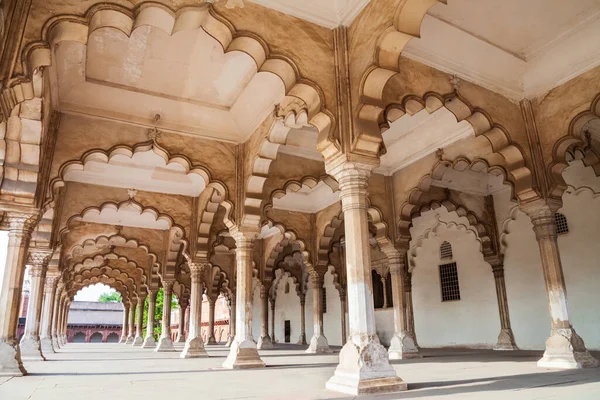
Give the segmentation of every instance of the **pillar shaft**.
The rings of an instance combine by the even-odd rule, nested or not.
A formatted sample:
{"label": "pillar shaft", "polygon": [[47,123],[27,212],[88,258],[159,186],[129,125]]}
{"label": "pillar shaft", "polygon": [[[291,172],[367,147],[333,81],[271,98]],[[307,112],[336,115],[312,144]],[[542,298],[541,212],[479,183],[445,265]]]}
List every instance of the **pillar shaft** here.
{"label": "pillar shaft", "polygon": [[122,330],[122,334],[120,339],[120,343],[126,343],[128,334],[129,326],[129,314],[130,306],[123,303],[123,315]]}
{"label": "pillar shaft", "polygon": [[41,350],[40,335],[43,295],[46,273],[47,263],[43,260],[48,254],[30,253],[28,261],[30,265],[30,297],[28,303],[24,334],[20,342],[21,356],[22,360],[34,360],[41,361],[45,360]]}
{"label": "pillar shaft", "polygon": [[236,262],[237,266],[236,299],[236,334],[235,339],[231,346],[230,352],[223,366],[230,369],[245,368],[257,368],[264,367],[264,363],[260,358],[252,335],[252,252],[256,233],[237,231],[234,236],[236,240]]}
{"label": "pillar shaft", "polygon": [[526,211],[531,218],[539,247],[551,320],[551,333],[546,342],[546,348],[543,358],[538,361],[538,366],[552,368],[578,368],[598,366],[598,361],[590,355],[586,348],[583,340],[575,331],[570,322],[567,301],[567,293],[557,240],[555,213],[559,206],[558,204],[552,204],[549,200],[543,205],[538,207],[526,209]]}
{"label": "pillar shaft", "polygon": [[494,350],[517,350],[511,326],[506,290],[504,272],[503,257],[499,255],[497,256],[486,257],[486,261],[491,265],[494,277],[497,299],[501,329],[499,334],[497,343],[494,347]]}
{"label": "pillar shaft", "polygon": [[[301,332],[298,344],[305,345],[307,344],[306,331],[306,299],[304,293],[300,295],[301,316]],[[272,318],[274,321],[274,314]]]}
{"label": "pillar shaft", "polygon": [[5,216],[9,225],[8,243],[4,273],[0,290],[0,375],[19,376],[27,373],[22,364],[17,334],[19,311],[27,254],[34,223],[31,215],[10,213]]}
{"label": "pillar shaft", "polygon": [[130,310],[129,308],[128,323],[128,330],[126,344],[133,344],[135,336],[135,327],[136,329],[135,322],[135,315],[137,307],[137,302],[136,300],[132,300]]}
{"label": "pillar shaft", "polygon": [[228,300],[229,322],[229,328],[228,339],[226,345],[228,347],[230,347],[235,337],[236,328],[235,321],[236,323],[235,312],[236,306],[235,295],[231,294]]}
{"label": "pillar shaft", "polygon": [[412,296],[412,273],[405,269],[404,274],[405,272],[405,290],[406,294],[405,301],[405,319],[407,330],[410,334],[414,340],[416,346],[418,347],[418,340],[416,334],[414,322],[414,312]]}
{"label": "pillar shaft", "polygon": [[275,310],[276,301],[274,297],[270,299],[271,307],[271,317],[272,315],[271,322],[271,335],[270,335],[272,343],[276,343],[275,328],[275,321],[276,317]]}
{"label": "pillar shaft", "polygon": [[207,339],[206,344],[212,345],[217,344],[216,339],[214,334],[215,328],[214,329],[215,319],[215,313],[216,299],[210,298],[209,296],[208,300],[209,306],[209,315],[208,326]]}
{"label": "pillar shaft", "polygon": [[42,320],[40,334],[40,340],[43,354],[55,353],[52,338],[52,326],[54,307],[54,297],[56,290],[56,286],[59,275],[57,272],[47,272],[44,287],[44,297],[42,311]]}
{"label": "pillar shaft", "polygon": [[58,321],[60,321],[60,314],[59,299],[61,295],[62,291],[63,283],[58,283],[57,287],[53,301],[53,305],[52,330],[52,345],[55,350],[60,348],[58,337]]}
{"label": "pillar shaft", "polygon": [[174,351],[173,343],[171,337],[171,310],[172,294],[172,290],[175,280],[165,279],[163,282],[164,298],[163,303],[162,326],[161,333],[161,337],[159,338],[159,342],[155,350],[155,351],[159,352]]}
{"label": "pillar shaft", "polygon": [[342,344],[343,346],[346,342],[348,337],[346,325],[347,325],[346,321],[347,301],[345,289],[341,288],[340,291],[341,319],[340,317],[341,326],[342,340]]}
{"label": "pillar shaft", "polygon": [[156,302],[157,290],[150,290],[148,296],[148,309],[147,320],[146,333],[143,344],[142,343],[142,348],[154,348],[156,344],[154,338],[154,327],[156,311]]}
{"label": "pillar shaft", "polygon": [[187,340],[184,349],[180,355],[181,358],[193,358],[208,357],[201,336],[202,299],[203,288],[202,279],[205,270],[210,265],[206,263],[199,264],[193,263],[188,263],[191,274],[191,292],[189,308],[189,328]]}
{"label": "pillar shaft", "polygon": [[367,186],[373,165],[348,162],[343,154],[326,163],[326,170],[339,181],[344,216],[346,272],[350,335],[349,341],[345,344],[340,353],[340,362],[333,377],[326,383],[328,389],[355,395],[373,392],[386,392],[406,390],[408,386],[397,375],[389,363],[387,351],[380,343],[376,332],[371,272],[371,259],[367,208],[369,203],[367,191]]}
{"label": "pillar shaft", "polygon": [[323,286],[323,273],[315,270],[310,272],[313,300],[313,335],[306,353],[330,353],[331,349],[329,348],[327,339],[324,335],[323,316],[323,290],[326,290]]}
{"label": "pillar shaft", "polygon": [[178,334],[176,340],[176,342],[181,343],[185,343],[186,339],[185,338],[185,320],[186,310],[188,306],[188,304],[184,302],[183,301],[180,305],[178,317],[179,317],[178,326]]}
{"label": "pillar shaft", "polygon": [[137,306],[137,318],[135,328],[135,337],[132,344],[134,346],[141,346],[143,343],[143,318],[145,302],[145,296],[140,295],[138,299]]}
{"label": "pillar shaft", "polygon": [[269,290],[263,283],[260,288],[261,305],[262,309],[261,330],[261,336],[259,339],[257,346],[258,349],[273,349],[273,344],[268,332],[269,310],[269,298],[268,294]]}

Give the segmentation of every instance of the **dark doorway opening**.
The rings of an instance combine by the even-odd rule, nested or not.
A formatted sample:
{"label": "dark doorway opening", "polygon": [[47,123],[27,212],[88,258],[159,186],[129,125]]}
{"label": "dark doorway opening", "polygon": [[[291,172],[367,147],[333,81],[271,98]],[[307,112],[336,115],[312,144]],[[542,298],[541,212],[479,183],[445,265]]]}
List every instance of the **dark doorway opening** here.
{"label": "dark doorway opening", "polygon": [[285,343],[290,343],[291,339],[290,340],[291,334],[291,324],[290,320],[285,320],[284,324],[285,334]]}

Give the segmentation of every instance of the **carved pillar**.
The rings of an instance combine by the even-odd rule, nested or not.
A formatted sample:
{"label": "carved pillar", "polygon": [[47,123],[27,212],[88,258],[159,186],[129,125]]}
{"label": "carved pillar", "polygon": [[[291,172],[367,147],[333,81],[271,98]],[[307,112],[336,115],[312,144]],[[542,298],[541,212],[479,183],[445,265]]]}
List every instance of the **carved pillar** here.
{"label": "carved pillar", "polygon": [[171,338],[171,313],[172,291],[175,280],[163,279],[164,299],[163,304],[162,327],[161,335],[157,346],[155,349],[156,352],[166,352],[175,351]]}
{"label": "carved pillar", "polygon": [[189,321],[189,328],[187,340],[183,350],[179,357],[184,358],[195,358],[208,357],[201,336],[202,299],[203,289],[202,279],[205,269],[210,265],[203,263],[196,263],[188,262],[191,275],[191,289]]}
{"label": "carved pillar", "polygon": [[252,334],[252,253],[255,233],[249,232],[237,231],[234,236],[236,243],[236,262],[237,266],[236,293],[236,336],[231,346],[229,355],[223,365],[226,368],[232,369],[245,368],[259,368],[264,367],[264,363],[260,358]]}
{"label": "carved pillar", "polygon": [[59,273],[55,271],[47,271],[44,287],[44,296],[42,312],[42,321],[40,335],[40,339],[42,354],[56,353],[53,347],[53,341],[52,326],[54,307],[54,298],[59,277]]}
{"label": "carved pillar", "polygon": [[180,306],[179,311],[179,323],[178,334],[175,342],[178,343],[185,343],[186,341],[185,332],[185,328],[186,322],[185,324],[186,309],[188,308],[188,304],[186,301],[182,301],[179,305]]}
{"label": "carved pillar", "polygon": [[126,343],[127,341],[129,321],[129,314],[130,308],[129,304],[123,303],[123,317],[122,330],[122,334],[119,343]]}
{"label": "carved pillar", "polygon": [[154,329],[156,309],[156,302],[157,290],[150,290],[148,294],[148,309],[147,320],[146,333],[143,344],[142,343],[142,348],[155,348],[156,344],[154,337]]}
{"label": "carved pillar", "polygon": [[209,345],[216,345],[217,343],[214,334],[215,313],[216,299],[208,297],[209,307],[209,321],[206,344]]}
{"label": "carved pillar", "polygon": [[380,275],[383,287],[383,304],[382,309],[386,309],[388,308],[387,289],[387,275],[388,274],[384,273]]}
{"label": "carved pillar", "polygon": [[129,310],[128,321],[128,332],[127,337],[126,344],[133,344],[135,337],[135,327],[136,329],[135,322],[135,315],[137,307],[137,300],[132,300],[131,302],[131,306]]}
{"label": "carved pillar", "polygon": [[58,323],[60,320],[60,314],[59,299],[62,293],[63,287],[63,283],[59,282],[57,286],[55,295],[53,301],[53,306],[52,331],[52,345],[54,349],[60,348],[58,337]]}
{"label": "carved pillar", "polygon": [[268,325],[269,317],[268,319],[269,309],[268,288],[263,285],[262,284],[260,288],[260,294],[262,305],[261,337],[258,342],[257,347],[259,349],[273,349],[273,344],[270,337],[268,333]]}
{"label": "carved pillar", "polygon": [[518,350],[517,346],[516,346],[511,326],[509,312],[506,289],[504,273],[503,256],[499,255],[488,257],[485,260],[491,265],[494,277],[498,304],[499,314],[501,325],[501,330],[498,337],[498,341],[493,350]]}
{"label": "carved pillar", "polygon": [[271,323],[271,340],[274,345],[276,343],[275,332],[275,303],[276,299],[274,297],[270,299],[271,307],[271,316],[272,314]]}
{"label": "carved pillar", "polygon": [[339,183],[345,227],[347,292],[350,324],[350,340],[345,344],[340,353],[340,362],[333,377],[326,383],[328,389],[356,395],[364,393],[398,391],[407,389],[407,385],[398,377],[389,363],[387,351],[380,342],[376,332],[371,274],[371,262],[367,208],[369,203],[367,189],[368,180],[371,174],[372,165],[348,162],[343,156],[334,158],[333,162],[327,162],[326,167],[329,174],[334,176]]}
{"label": "carved pillar", "polygon": [[347,303],[346,292],[344,288],[340,287],[339,291],[341,310],[341,320],[340,318],[341,325],[342,345],[344,345],[348,339],[346,325],[346,317]]}
{"label": "carved pillar", "polygon": [[229,322],[229,328],[228,339],[226,343],[226,347],[230,347],[235,337],[235,331],[236,333],[235,324],[236,320],[235,315],[236,304],[235,297],[232,293],[228,299]]}
{"label": "carved pillar", "polygon": [[525,209],[526,213],[530,216],[539,246],[551,320],[551,331],[550,336],[546,341],[546,348],[543,358],[538,361],[538,366],[550,368],[581,368],[598,366],[599,362],[589,354],[582,339],[575,331],[570,322],[567,304],[567,294],[558,246],[555,219],[555,213],[561,205],[548,202],[547,204]]}
{"label": "carved pillar", "polygon": [[63,304],[63,292],[61,292],[61,296],[57,296],[56,304],[57,314],[56,324],[55,327],[57,347],[63,347],[64,345],[62,338],[62,325],[64,309]]}
{"label": "carved pillar", "polygon": [[323,286],[323,274],[313,269],[310,273],[313,298],[313,335],[311,339],[306,353],[316,354],[319,353],[330,353],[333,351],[329,348],[327,339],[324,335],[323,316],[323,306],[322,302],[323,296],[323,290],[326,290]]}
{"label": "carved pillar", "polygon": [[412,336],[408,331],[406,324],[405,309],[405,280],[403,274],[405,270],[402,260],[404,260],[403,253],[392,247],[384,250],[388,258],[392,289],[394,316],[394,323],[395,333],[391,340],[388,354],[390,359],[402,359],[419,358],[420,354]]}
{"label": "carved pillar", "polygon": [[[306,335],[306,317],[305,313],[306,311],[305,309],[306,297],[304,293],[300,294],[301,317],[301,332],[298,344],[302,345],[306,345],[307,344]],[[272,319],[274,320],[274,314]]]}
{"label": "carved pillar", "polygon": [[41,321],[44,285],[46,276],[47,267],[51,254],[45,252],[31,251],[28,258],[28,263],[30,266],[30,296],[27,309],[27,315],[24,333],[20,343],[21,356],[22,360],[41,361],[45,361],[45,358],[41,351],[40,334]]}
{"label": "carved pillar", "polygon": [[135,329],[135,337],[132,344],[134,346],[141,346],[144,340],[143,335],[143,318],[145,302],[145,296],[141,295],[138,297],[137,308],[137,319]]}
{"label": "carved pillar", "polygon": [[62,322],[61,335],[61,339],[64,346],[68,343],[68,319],[70,308],[70,299],[66,298],[65,297],[64,304],[64,308]]}
{"label": "carved pillar", "polygon": [[408,272],[408,268],[405,268],[405,278],[404,282],[405,286],[405,317],[406,327],[408,332],[413,339],[416,347],[419,348],[415,329],[414,320],[414,313],[412,297],[412,273]]}
{"label": "carved pillar", "polygon": [[8,222],[9,228],[8,243],[4,273],[0,290],[0,375],[20,376],[27,373],[22,364],[17,334],[18,317],[27,255],[32,231],[34,226],[34,220],[31,215],[12,213],[8,213],[5,217]]}

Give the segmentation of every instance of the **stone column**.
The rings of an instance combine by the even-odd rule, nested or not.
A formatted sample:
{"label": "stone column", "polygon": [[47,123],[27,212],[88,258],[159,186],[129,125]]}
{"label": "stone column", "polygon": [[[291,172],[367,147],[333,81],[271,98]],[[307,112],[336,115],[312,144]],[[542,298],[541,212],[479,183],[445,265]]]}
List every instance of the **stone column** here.
{"label": "stone column", "polygon": [[128,332],[126,342],[126,344],[133,344],[135,336],[135,314],[137,306],[137,302],[134,298],[131,302],[131,306],[129,310],[128,321]]}
{"label": "stone column", "polygon": [[392,337],[388,353],[390,359],[404,359],[417,358],[421,357],[413,338],[408,331],[406,324],[405,309],[404,301],[406,297],[405,292],[405,282],[403,274],[405,269],[402,260],[404,259],[403,254],[397,251],[393,246],[389,245],[387,249],[382,249],[386,254],[388,258],[392,289],[395,333]]}
{"label": "stone column", "polygon": [[64,347],[68,342],[68,318],[70,307],[70,300],[67,298],[65,298],[64,303],[64,308],[61,326],[61,339]]}
{"label": "stone column", "polygon": [[215,313],[216,299],[208,297],[209,307],[209,321],[206,343],[208,345],[216,345],[217,343],[214,335]]}
{"label": "stone column", "polygon": [[57,317],[55,331],[56,329],[56,338],[57,344],[59,348],[64,346],[62,334],[62,327],[64,312],[64,297],[62,292],[61,295],[57,297]]}
{"label": "stone column", "polygon": [[155,348],[156,344],[154,337],[154,329],[156,306],[156,302],[157,290],[150,290],[148,294],[148,313],[147,320],[146,335],[142,344],[142,348]]}
{"label": "stone column", "polygon": [[404,279],[405,288],[405,315],[406,327],[408,332],[413,339],[416,347],[419,348],[416,334],[415,330],[414,319],[414,313],[412,297],[412,274],[406,267],[404,271],[405,275],[405,281]]}
{"label": "stone column", "polygon": [[156,352],[166,352],[175,351],[171,338],[171,313],[172,291],[173,285],[175,282],[175,280],[168,280],[163,280],[164,296],[163,308],[162,323],[162,330],[157,347],[155,349]]}
{"label": "stone column", "polygon": [[41,252],[33,251],[29,253],[28,263],[30,266],[30,296],[27,309],[27,316],[25,324],[24,334],[20,342],[21,360],[40,361],[45,361],[45,358],[41,351],[40,332],[43,298],[44,287],[48,262],[49,262],[51,254],[47,252]]}
{"label": "stone column", "polygon": [[61,295],[63,289],[63,285],[60,281],[57,287],[56,292],[53,301],[53,307],[52,330],[52,345],[55,350],[60,348],[58,337],[58,323],[60,320],[60,314],[59,299]]}
{"label": "stone column", "polygon": [[369,204],[367,186],[373,165],[347,162],[346,156],[338,156],[326,164],[327,172],[335,177],[339,183],[345,227],[347,292],[350,326],[350,340],[345,344],[340,353],[340,362],[333,376],[325,385],[329,389],[354,395],[377,392],[392,392],[406,390],[407,386],[397,375],[389,363],[387,351],[380,342],[376,332],[371,274],[371,261],[367,209]]}
{"label": "stone column", "polygon": [[124,343],[124,345],[127,341],[129,322],[128,324],[129,318],[129,312],[130,308],[129,304],[123,303],[123,315],[122,330],[122,334],[119,343]]}
{"label": "stone column", "polygon": [[504,273],[503,256],[501,255],[494,256],[488,257],[484,260],[491,265],[494,277],[498,304],[499,314],[501,325],[501,330],[499,334],[497,343],[494,347],[494,350],[518,350],[517,346],[516,346],[511,326],[509,312],[506,290]]}
{"label": "stone column", "polygon": [[270,299],[271,307],[271,317],[272,315],[271,322],[271,335],[270,335],[272,343],[274,344],[276,343],[275,328],[275,309],[276,301],[275,297],[274,297]]}
{"label": "stone column", "polygon": [[145,296],[140,295],[138,298],[137,309],[137,318],[135,330],[135,337],[132,344],[134,346],[141,346],[144,340],[143,335],[143,318],[145,302]]}
{"label": "stone column", "polygon": [[29,243],[34,225],[34,220],[31,215],[26,214],[8,213],[5,218],[9,226],[8,244],[6,256],[6,260],[2,282],[0,289],[0,375],[9,376],[21,376],[27,373],[22,364],[20,349],[17,334],[20,302]]}
{"label": "stone column", "polygon": [[531,207],[525,210],[532,220],[533,226],[539,246],[551,320],[551,331],[550,336],[546,341],[546,349],[542,359],[538,361],[538,367],[571,369],[598,366],[598,361],[590,355],[586,348],[583,340],[575,331],[570,322],[567,303],[567,294],[558,246],[555,219],[555,213],[561,204],[546,204],[535,207]]}
{"label": "stone column", "polygon": [[44,290],[44,298],[42,312],[42,321],[40,335],[40,339],[42,354],[56,353],[53,347],[52,332],[52,326],[54,306],[54,297],[59,276],[59,273],[55,271],[48,271],[46,275]]}
{"label": "stone column", "polygon": [[189,321],[189,328],[187,340],[184,348],[180,356],[182,358],[195,358],[208,357],[201,336],[202,299],[203,291],[203,285],[202,281],[205,269],[210,265],[206,263],[196,263],[188,262],[191,274],[191,289]]}
{"label": "stone column", "polygon": [[[300,296],[301,315],[301,332],[300,337],[298,343],[300,345],[307,345],[306,330],[306,318],[305,314],[306,310],[305,309],[306,297],[304,293],[303,292]],[[274,320],[274,314],[272,319]]]}
{"label": "stone column", "polygon": [[348,336],[347,337],[346,320],[347,300],[346,296],[346,292],[344,288],[340,287],[339,291],[341,310],[341,316],[340,320],[341,324],[341,328],[342,344],[345,344],[347,340]]}
{"label": "stone column", "polygon": [[235,331],[236,333],[235,325],[236,319],[234,314],[236,307],[235,297],[232,293],[228,299],[229,322],[229,328],[228,339],[226,343],[226,347],[230,347],[235,337]]}
{"label": "stone column", "polygon": [[383,287],[383,309],[387,309],[388,308],[387,289],[387,274],[385,273],[380,274],[380,275]]}
{"label": "stone column", "polygon": [[185,320],[186,310],[188,306],[188,302],[182,301],[179,305],[179,323],[178,334],[175,342],[178,343],[184,343],[186,342],[185,331]]}
{"label": "stone column", "polygon": [[313,335],[310,341],[308,349],[304,352],[312,354],[329,353],[333,352],[329,347],[326,337],[324,336],[323,315],[323,306],[322,301],[323,295],[322,291],[325,290],[323,286],[323,274],[315,269],[309,272],[311,278],[311,282],[313,297]]}
{"label": "stone column", "polygon": [[268,333],[268,325],[269,317],[268,319],[269,309],[268,288],[263,285],[262,284],[260,288],[260,294],[262,305],[261,337],[258,342],[257,347],[259,349],[273,349],[274,347],[270,337]]}
{"label": "stone column", "polygon": [[231,346],[229,354],[222,367],[231,369],[252,368],[261,368],[265,366],[258,353],[252,334],[252,254],[255,236],[257,232],[247,232],[237,231],[234,235],[236,242],[236,262],[237,266],[236,287],[236,333],[235,338]]}

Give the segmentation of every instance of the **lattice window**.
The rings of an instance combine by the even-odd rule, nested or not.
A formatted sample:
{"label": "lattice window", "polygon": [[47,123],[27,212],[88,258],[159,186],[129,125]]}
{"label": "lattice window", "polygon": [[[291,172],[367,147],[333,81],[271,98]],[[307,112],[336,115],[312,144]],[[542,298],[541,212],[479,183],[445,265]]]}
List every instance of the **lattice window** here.
{"label": "lattice window", "polygon": [[440,259],[443,260],[450,260],[453,258],[452,247],[450,243],[446,241],[445,241],[441,244],[440,249]]}
{"label": "lattice window", "polygon": [[325,287],[323,287],[321,288],[322,292],[322,305],[323,313],[326,313],[327,311],[327,292]]}
{"label": "lattice window", "polygon": [[568,233],[569,231],[568,225],[566,217],[562,214],[560,213],[556,213],[555,216],[555,220],[557,232],[558,235],[563,235]]}
{"label": "lattice window", "polygon": [[460,300],[460,293],[458,276],[457,269],[457,265],[454,261],[453,263],[443,264],[439,266],[442,301],[449,301]]}

